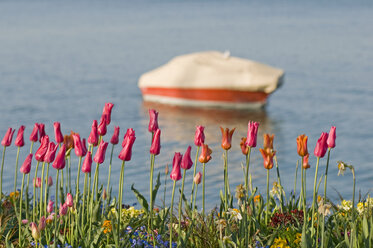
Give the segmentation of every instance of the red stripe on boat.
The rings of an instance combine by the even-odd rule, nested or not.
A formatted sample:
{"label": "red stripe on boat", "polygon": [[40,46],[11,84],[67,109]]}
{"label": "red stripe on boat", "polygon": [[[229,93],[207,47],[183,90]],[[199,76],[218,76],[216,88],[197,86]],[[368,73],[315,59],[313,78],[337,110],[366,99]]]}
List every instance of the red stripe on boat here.
{"label": "red stripe on boat", "polygon": [[195,100],[211,101],[238,102],[265,102],[268,94],[263,92],[254,92],[233,90],[223,89],[194,89],[172,88],[141,88],[142,94],[145,95],[153,95],[184,99]]}

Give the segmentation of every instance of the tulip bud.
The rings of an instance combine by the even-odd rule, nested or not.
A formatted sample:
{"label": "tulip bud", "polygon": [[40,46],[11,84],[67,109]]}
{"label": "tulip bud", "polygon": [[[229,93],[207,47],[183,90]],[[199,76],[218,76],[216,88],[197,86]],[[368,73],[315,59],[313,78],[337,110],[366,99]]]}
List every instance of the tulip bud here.
{"label": "tulip bud", "polygon": [[86,140],[84,137],[82,140],[82,156],[85,156],[86,155],[88,150],[87,149],[86,144]]}
{"label": "tulip bud", "polygon": [[30,138],[30,141],[34,142],[38,141],[38,125],[40,124],[36,123],[35,122],[34,127],[31,134],[29,140]]}
{"label": "tulip bud", "polygon": [[41,144],[37,151],[35,153],[35,159],[40,162],[42,162],[44,161],[44,157],[47,151],[49,142],[49,137],[46,135],[44,135],[41,139]]}
{"label": "tulip bud", "polygon": [[55,122],[54,124],[53,122],[54,132],[54,136],[56,140],[57,144],[61,144],[63,141],[63,136],[61,130],[61,124],[59,122]]}
{"label": "tulip bud", "polygon": [[299,156],[303,156],[303,157],[307,155],[308,153],[307,145],[307,141],[308,137],[306,135],[302,134],[297,137],[297,151]]}
{"label": "tulip bud", "polygon": [[60,216],[65,216],[67,213],[68,207],[66,203],[62,204],[60,202],[60,206],[59,211]]}
{"label": "tulip bud", "polygon": [[45,216],[42,216],[40,219],[38,227],[39,231],[41,231],[45,229],[46,225],[46,220]]}
{"label": "tulip bud", "polygon": [[259,148],[261,149],[259,149],[263,157],[264,168],[268,170],[273,168],[273,157],[274,157],[276,152],[272,150],[268,149],[264,149],[266,150]]}
{"label": "tulip bud", "polygon": [[66,146],[67,145],[63,144],[58,153],[55,160],[54,161],[52,165],[54,169],[60,170],[64,168],[65,166],[65,160]]}
{"label": "tulip bud", "polygon": [[60,123],[58,122],[54,122],[54,130],[56,143],[60,144],[61,143],[64,141],[64,138],[60,129]]}
{"label": "tulip bud", "polygon": [[246,137],[242,137],[241,140],[240,144],[241,150],[243,155],[247,155],[249,150],[249,148],[246,144],[246,139],[247,139]]}
{"label": "tulip bud", "polygon": [[172,170],[170,174],[170,178],[175,181],[177,181],[181,179],[182,178],[180,170],[180,165],[182,157],[182,156],[179,152],[175,152],[174,158],[173,159],[173,163]]}
{"label": "tulip bud", "polygon": [[161,146],[160,141],[161,130],[159,129],[157,129],[154,134],[150,150],[150,153],[155,155],[159,155]]}
{"label": "tulip bud", "polygon": [[199,157],[199,161],[202,163],[206,163],[211,160],[212,157],[210,156],[212,152],[213,151],[209,148],[207,144],[202,144],[202,149],[201,153]]}
{"label": "tulip bud", "polygon": [[18,147],[23,147],[24,145],[24,139],[23,135],[24,135],[25,126],[21,125],[21,126],[18,131],[15,141],[15,145]]}
{"label": "tulip bud", "polygon": [[197,126],[196,129],[194,141],[195,145],[201,147],[205,140],[204,130],[204,126]]}
{"label": "tulip bud", "polygon": [[48,148],[46,152],[43,160],[45,161],[43,162],[49,163],[53,162],[55,158],[55,156],[58,146],[56,145],[52,142],[51,141],[48,145]]}
{"label": "tulip bud", "polygon": [[198,172],[194,178],[194,183],[197,185],[201,183],[201,180],[202,176],[201,172]]}
{"label": "tulip bud", "polygon": [[53,180],[51,176],[49,176],[48,181],[48,185],[49,187],[53,186]]}
{"label": "tulip bud", "polygon": [[38,127],[39,135],[39,142],[41,142],[42,138],[46,135],[45,130],[45,125],[43,123],[39,123]]}
{"label": "tulip bud", "polygon": [[105,155],[108,144],[108,143],[103,141],[102,139],[101,142],[98,148],[93,160],[97,163],[101,164],[103,163],[105,159]]}
{"label": "tulip bud", "polygon": [[335,147],[336,133],[336,127],[334,126],[332,126],[329,133],[327,141],[327,144],[329,148],[333,148]]}
{"label": "tulip bud", "polygon": [[111,121],[111,115],[112,109],[114,105],[113,103],[105,103],[103,111],[103,115],[107,116],[106,117],[106,125],[109,125]]}
{"label": "tulip bud", "polygon": [[169,171],[168,163],[167,165],[166,163],[165,170],[165,175],[168,175]]}
{"label": "tulip bud", "polygon": [[257,139],[257,135],[259,124],[258,122],[249,121],[248,124],[248,129],[247,136],[246,145],[252,147],[256,147]]}
{"label": "tulip bud", "polygon": [[320,158],[324,157],[324,156],[326,152],[328,147],[327,145],[328,133],[322,132],[321,136],[320,137],[317,142],[314,152],[314,154],[315,156]]}
{"label": "tulip bud", "polygon": [[221,145],[224,150],[229,150],[231,148],[231,144],[232,136],[235,130],[235,128],[233,128],[230,132],[228,128],[222,129],[224,128],[220,127],[222,135],[222,141]]}
{"label": "tulip bud", "polygon": [[66,204],[68,207],[72,207],[73,205],[73,198],[71,194],[69,193],[67,193],[66,200]]}
{"label": "tulip bud", "polygon": [[29,174],[29,173],[31,169],[31,165],[33,154],[29,154],[26,158],[23,164],[20,169],[20,172],[24,174]]}
{"label": "tulip bud", "polygon": [[123,161],[129,161],[131,160],[132,152],[132,147],[136,139],[135,135],[135,131],[131,128],[132,129],[128,129],[125,136],[122,144],[123,148],[120,153],[118,157],[120,159]]}
{"label": "tulip bud", "polygon": [[95,147],[96,146],[98,145],[98,134],[97,127],[98,125],[96,120],[94,120],[92,124],[91,131],[91,132],[87,141],[88,141],[88,143]]}
{"label": "tulip bud", "polygon": [[28,224],[29,220],[28,222],[28,219],[22,219],[22,224]]}
{"label": "tulip bud", "polygon": [[81,157],[82,157],[84,153],[83,147],[80,137],[81,136],[77,133],[75,133],[72,135],[74,144],[74,149],[76,156]]}
{"label": "tulip bud", "polygon": [[40,188],[41,186],[41,178],[39,177],[37,178],[33,178],[33,186],[36,188]]}
{"label": "tulip bud", "polygon": [[5,147],[6,146],[10,146],[11,144],[13,135],[15,131],[15,128],[13,131],[12,128],[8,128],[8,129],[1,143],[1,145]]}
{"label": "tulip bud", "polygon": [[269,149],[273,150],[273,144],[274,134],[270,135],[268,134],[264,134],[263,137],[264,138],[263,145],[263,149]]}
{"label": "tulip bud", "polygon": [[192,167],[193,163],[190,156],[191,150],[191,146],[188,146],[188,147],[185,153],[182,158],[181,163],[181,168],[187,170],[188,170]]}
{"label": "tulip bud", "polygon": [[155,132],[158,128],[158,113],[157,111],[153,109],[149,109],[149,115],[150,117],[149,124],[148,128],[149,132]]}
{"label": "tulip bud", "polygon": [[309,154],[308,154],[303,157],[303,161],[302,165],[304,169],[306,169],[310,168],[309,161],[308,163],[309,159]]}
{"label": "tulip bud", "polygon": [[107,117],[106,115],[102,115],[100,120],[100,124],[99,124],[97,129],[98,133],[100,136],[104,136],[107,132],[107,120],[106,122]]}
{"label": "tulip bud", "polygon": [[120,127],[118,126],[114,126],[114,132],[112,137],[110,141],[111,144],[115,145],[119,143],[119,137]]}
{"label": "tulip bud", "polygon": [[39,240],[40,238],[40,230],[39,232],[38,228],[34,222],[31,223],[31,228],[32,236],[35,240]]}
{"label": "tulip bud", "polygon": [[107,193],[105,188],[104,187],[102,195],[102,199],[105,200],[107,199]]}
{"label": "tulip bud", "polygon": [[50,200],[49,201],[47,207],[47,211],[48,213],[52,213],[53,209],[54,202]]}
{"label": "tulip bud", "polygon": [[91,173],[92,158],[91,153],[89,150],[83,162],[82,168],[82,172],[85,173]]}

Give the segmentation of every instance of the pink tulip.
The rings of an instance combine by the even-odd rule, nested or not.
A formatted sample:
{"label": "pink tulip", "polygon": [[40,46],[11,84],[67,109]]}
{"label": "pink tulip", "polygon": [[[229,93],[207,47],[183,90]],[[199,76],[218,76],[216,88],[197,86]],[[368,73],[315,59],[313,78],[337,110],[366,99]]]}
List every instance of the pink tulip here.
{"label": "pink tulip", "polygon": [[51,200],[49,200],[47,207],[47,211],[48,213],[52,213],[53,209],[54,202]]}
{"label": "pink tulip", "polygon": [[31,134],[29,140],[30,138],[30,141],[34,142],[38,141],[38,128],[39,124],[37,122],[36,124],[35,122],[34,127]]}
{"label": "pink tulip", "polygon": [[33,186],[36,188],[40,188],[41,186],[41,178],[39,177],[37,178],[33,178]]}
{"label": "pink tulip", "polygon": [[77,133],[73,133],[72,136],[73,136],[74,144],[74,149],[76,156],[80,157],[84,156],[84,152],[82,143],[80,137],[81,136]]}
{"label": "pink tulip", "polygon": [[82,148],[83,156],[85,156],[86,155],[88,150],[87,149],[86,144],[86,140],[84,137],[82,140]]}
{"label": "pink tulip", "polygon": [[48,179],[48,185],[49,187],[53,186],[53,180],[51,176],[49,176]]}
{"label": "pink tulip", "polygon": [[49,142],[49,138],[48,135],[46,135],[41,138],[41,144],[37,151],[35,153],[35,158],[37,161],[42,162],[44,161],[44,157],[47,151]]}
{"label": "pink tulip", "polygon": [[22,219],[22,224],[28,224],[29,220],[28,222],[28,219]]}
{"label": "pink tulip", "polygon": [[102,139],[101,142],[98,148],[93,160],[97,163],[101,164],[103,163],[105,159],[105,155],[108,144],[108,143],[103,141]]}
{"label": "pink tulip", "polygon": [[64,143],[57,154],[56,158],[53,163],[52,165],[53,167],[54,168],[58,170],[64,169],[65,165],[65,160],[66,146]]}
{"label": "pink tulip", "polygon": [[107,117],[106,115],[102,115],[100,121],[100,122],[97,129],[98,133],[98,135],[103,136],[107,133],[107,123],[106,121]]}
{"label": "pink tulip", "polygon": [[54,161],[56,152],[58,147],[54,142],[50,142],[48,145],[48,148],[45,154],[43,161],[47,163],[50,163]]}
{"label": "pink tulip", "polygon": [[[122,144],[122,146],[124,142],[124,145],[118,157],[120,159],[123,161],[129,161],[131,160],[132,152],[132,147],[136,139],[134,131],[128,131],[131,129],[128,129],[124,140]],[[132,128],[131,130],[133,130]]]}
{"label": "pink tulip", "polygon": [[18,147],[23,147],[25,143],[24,142],[24,134],[25,126],[23,125],[21,125],[18,131],[15,141],[15,145]]}
{"label": "pink tulip", "polygon": [[89,150],[83,162],[82,168],[82,172],[85,173],[91,173],[92,158],[91,153]]}
{"label": "pink tulip", "polygon": [[66,199],[66,203],[68,207],[72,207],[73,205],[73,198],[71,194],[69,193],[67,193]]}
{"label": "pink tulip", "polygon": [[89,136],[87,142],[88,140],[88,143],[95,147],[96,146],[98,145],[98,136],[97,127],[98,125],[96,120],[94,120],[92,124],[91,131],[91,132]]}
{"label": "pink tulip", "polygon": [[47,217],[46,221],[47,223],[51,223],[53,221],[55,214],[56,213],[52,213]]}
{"label": "pink tulip", "polygon": [[66,203],[62,204],[60,202],[59,212],[60,216],[65,216],[67,214],[68,208],[67,204]]}
{"label": "pink tulip", "polygon": [[55,139],[58,144],[62,143],[64,140],[63,135],[60,129],[60,123],[58,122],[54,122],[54,127]]}
{"label": "pink tulip", "polygon": [[194,182],[196,185],[200,184],[202,176],[202,173],[200,172],[198,172],[194,178]]}
{"label": "pink tulip", "polygon": [[12,128],[8,128],[8,129],[1,143],[1,145],[5,147],[6,146],[10,146],[12,141],[12,139],[15,129],[13,131]]}
{"label": "pink tulip", "polygon": [[179,152],[175,152],[174,158],[173,159],[173,163],[172,170],[170,174],[170,178],[175,181],[177,181],[181,179],[182,178],[180,169],[180,165],[182,157],[182,156]]}
{"label": "pink tulip", "polygon": [[114,105],[113,103],[105,103],[105,105],[103,111],[103,115],[107,116],[106,117],[106,125],[109,125],[111,121],[111,112]]}
{"label": "pink tulip", "polygon": [[248,126],[247,138],[246,142],[246,146],[255,147],[256,147],[257,137],[257,135],[259,124],[258,122],[249,121]]}
{"label": "pink tulip", "polygon": [[322,132],[321,136],[320,137],[317,142],[314,152],[314,154],[315,156],[320,158],[324,157],[324,156],[326,152],[328,147],[327,142],[328,137],[328,133]]}
{"label": "pink tulip", "polygon": [[149,132],[155,132],[158,128],[158,113],[157,111],[153,109],[149,109],[149,115],[150,117],[149,124],[148,128]]}
{"label": "pink tulip", "polygon": [[110,143],[114,145],[118,144],[119,140],[119,136],[120,128],[119,126],[114,126],[114,132],[112,138],[111,137]]}
{"label": "pink tulip", "polygon": [[191,146],[188,146],[188,147],[185,153],[182,158],[181,163],[181,168],[187,170],[188,170],[192,167],[193,163],[190,156],[191,150]]}
{"label": "pink tulip", "polygon": [[327,144],[329,148],[333,148],[335,147],[336,133],[336,127],[334,126],[332,126],[329,133],[327,141]]}
{"label": "pink tulip", "polygon": [[155,155],[159,155],[161,146],[160,141],[161,130],[159,129],[157,129],[154,134],[150,150],[150,153]]}
{"label": "pink tulip", "polygon": [[135,137],[135,131],[131,128],[127,129],[127,130],[124,136],[122,143],[122,147],[124,147],[127,141],[127,138],[130,137]]}
{"label": "pink tulip", "polygon": [[29,174],[29,173],[31,169],[31,165],[33,154],[29,154],[26,158],[23,164],[20,169],[20,172],[24,174]]}
{"label": "pink tulip", "polygon": [[205,126],[197,126],[196,129],[194,141],[195,145],[199,147],[203,145],[202,144],[205,142],[204,127]]}
{"label": "pink tulip", "polygon": [[41,142],[43,137],[46,135],[45,130],[45,125],[43,123],[39,123],[38,127],[39,135],[39,142]]}
{"label": "pink tulip", "polygon": [[45,216],[42,216],[40,219],[38,227],[39,231],[41,231],[45,229],[46,225],[46,220]]}

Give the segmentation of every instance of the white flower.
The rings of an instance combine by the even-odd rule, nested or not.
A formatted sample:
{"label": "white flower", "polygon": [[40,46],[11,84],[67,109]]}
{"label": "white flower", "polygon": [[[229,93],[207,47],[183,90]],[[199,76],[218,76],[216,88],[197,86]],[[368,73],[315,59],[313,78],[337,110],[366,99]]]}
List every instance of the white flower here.
{"label": "white flower", "polygon": [[242,216],[239,211],[238,209],[233,209],[229,208],[227,214],[231,215],[232,217],[235,221],[242,220]]}
{"label": "white flower", "polygon": [[346,170],[346,166],[344,162],[340,161],[338,163],[338,171],[339,169],[338,173],[338,177],[340,174],[344,175],[344,173]]}

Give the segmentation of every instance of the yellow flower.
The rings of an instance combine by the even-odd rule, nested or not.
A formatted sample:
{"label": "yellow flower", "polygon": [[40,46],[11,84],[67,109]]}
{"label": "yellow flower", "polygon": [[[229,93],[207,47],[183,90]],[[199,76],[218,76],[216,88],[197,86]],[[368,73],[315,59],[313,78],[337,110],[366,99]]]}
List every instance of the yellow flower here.
{"label": "yellow flower", "polygon": [[290,246],[288,246],[287,242],[284,238],[283,240],[280,236],[280,238],[275,238],[274,243],[269,247],[272,248],[290,248]]}
{"label": "yellow flower", "polygon": [[11,192],[9,195],[11,199],[12,201],[13,199],[13,201],[19,197],[19,192],[17,191],[15,192]]}
{"label": "yellow flower", "polygon": [[104,233],[105,234],[112,231],[112,227],[111,222],[110,220],[105,220],[102,226],[104,229],[103,231]]}
{"label": "yellow flower", "polygon": [[295,238],[294,243],[298,245],[301,241],[302,234],[301,233],[297,233],[296,236],[296,240]]}

